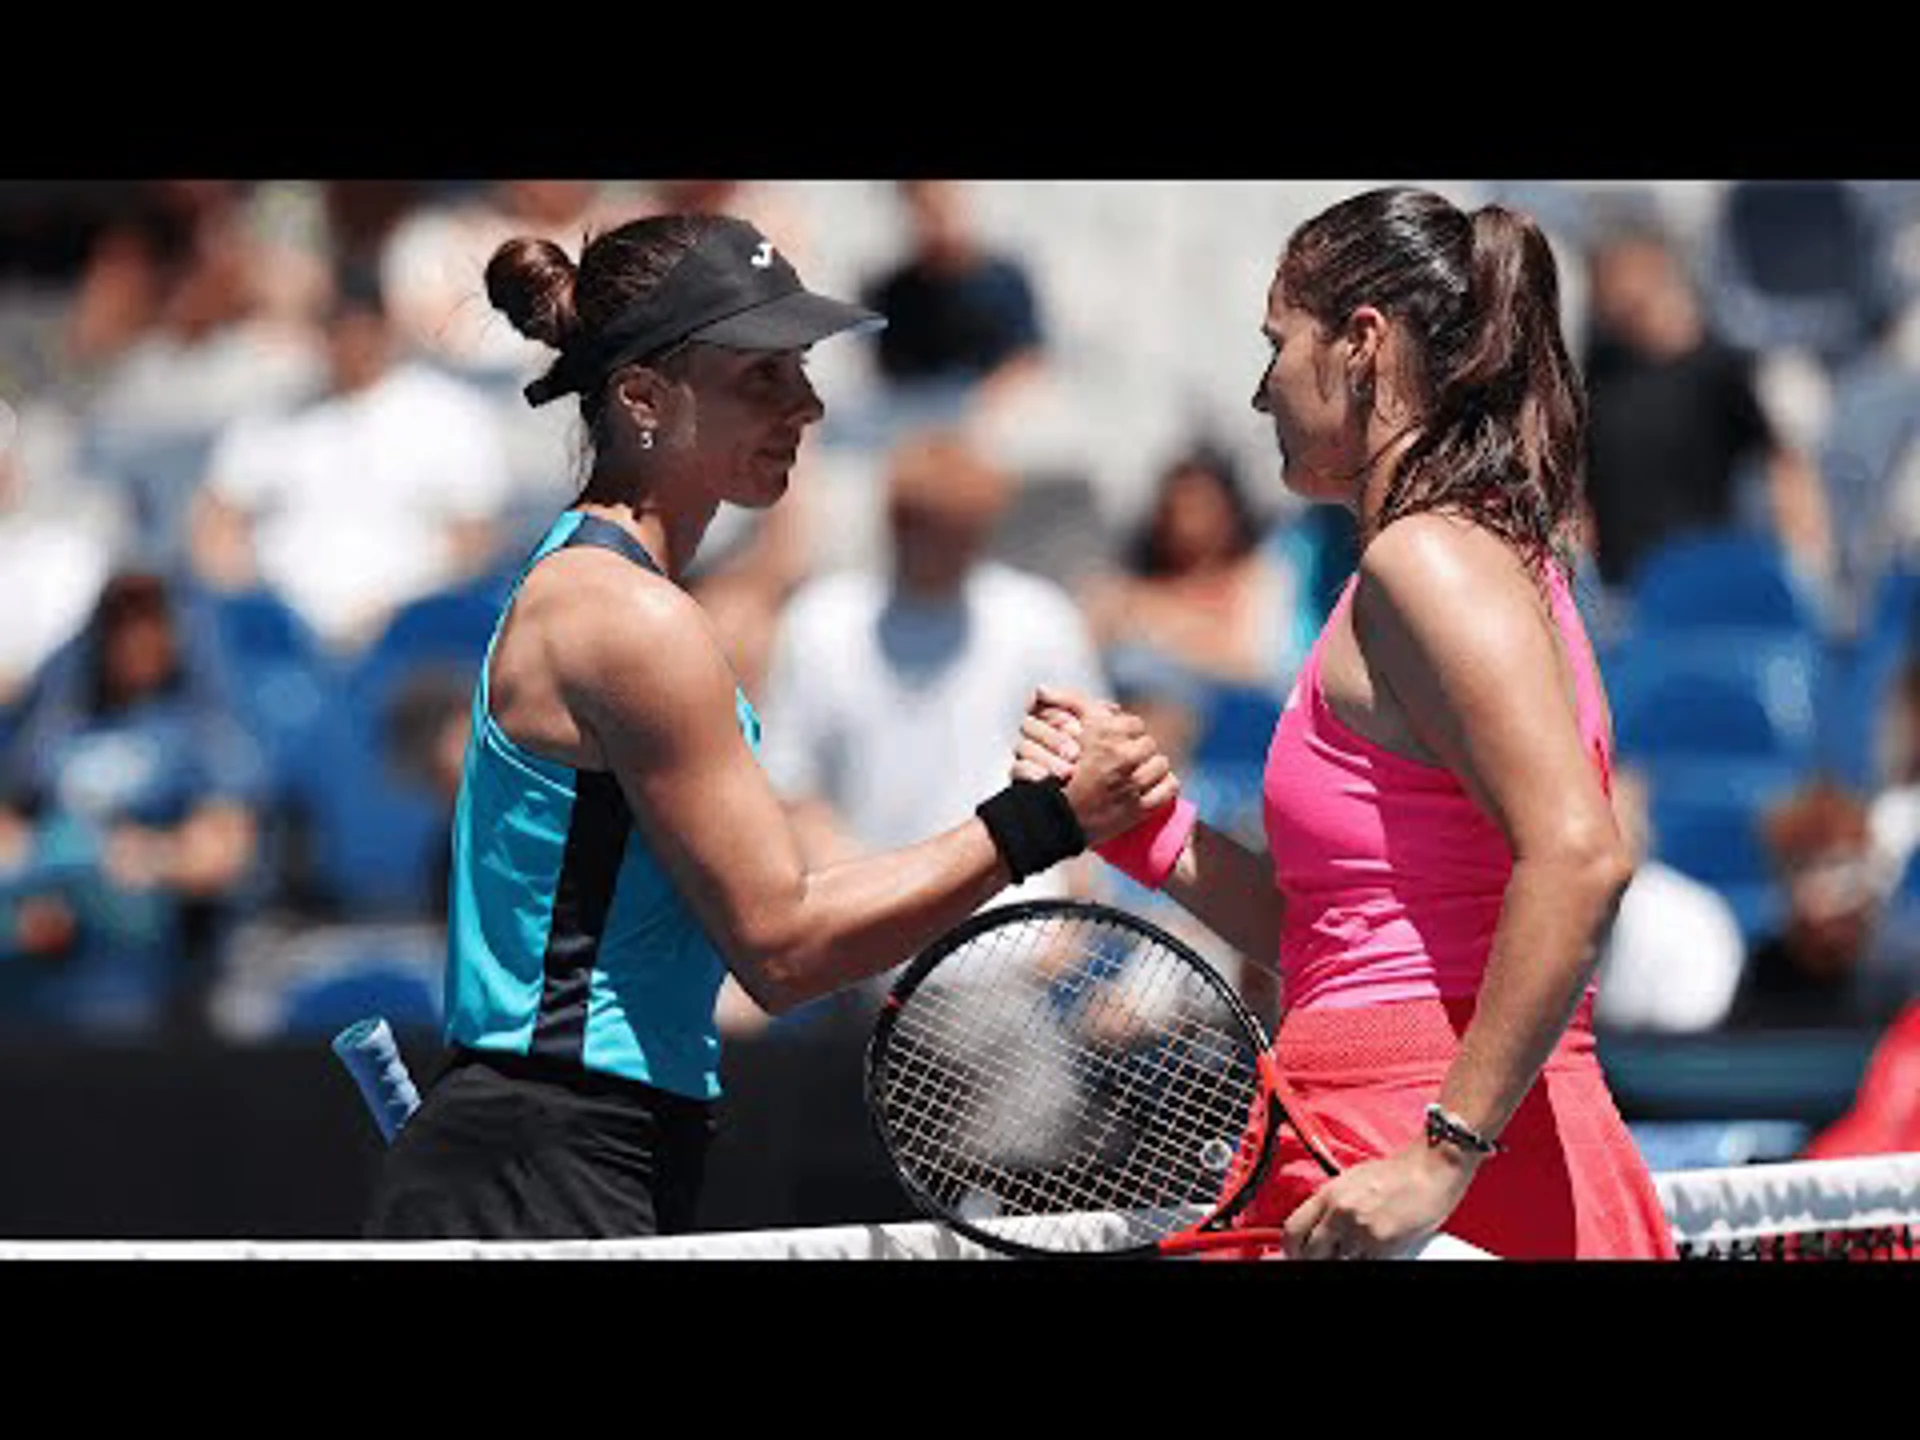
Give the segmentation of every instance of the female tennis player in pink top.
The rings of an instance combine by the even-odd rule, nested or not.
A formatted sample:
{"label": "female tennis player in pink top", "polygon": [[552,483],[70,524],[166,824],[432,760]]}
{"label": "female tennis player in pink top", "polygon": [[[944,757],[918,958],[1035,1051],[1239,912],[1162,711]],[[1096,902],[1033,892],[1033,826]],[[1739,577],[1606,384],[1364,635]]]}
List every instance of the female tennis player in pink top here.
{"label": "female tennis player in pink top", "polygon": [[[1591,1019],[1596,948],[1631,872],[1608,802],[1610,715],[1567,578],[1585,440],[1585,401],[1560,331],[1556,267],[1544,235],[1526,215],[1493,205],[1469,214],[1433,192],[1393,187],[1347,198],[1302,225],[1289,240],[1270,289],[1263,329],[1273,354],[1252,403],[1272,419],[1288,487],[1305,498],[1353,508],[1363,544],[1359,564],[1299,674],[1271,742],[1264,778],[1266,855],[1197,822],[1184,800],[1103,854],[1172,897],[1249,957],[1277,956],[1283,998],[1274,1051],[1344,1168],[1331,1180],[1296,1142],[1282,1151],[1243,1223],[1284,1226],[1294,1257],[1370,1258],[1389,1254],[1442,1230],[1506,1258],[1671,1257],[1671,1232],[1647,1171],[1611,1098],[1595,1055]],[[1042,692],[1027,720],[1015,774],[1065,773],[1083,697]]]}

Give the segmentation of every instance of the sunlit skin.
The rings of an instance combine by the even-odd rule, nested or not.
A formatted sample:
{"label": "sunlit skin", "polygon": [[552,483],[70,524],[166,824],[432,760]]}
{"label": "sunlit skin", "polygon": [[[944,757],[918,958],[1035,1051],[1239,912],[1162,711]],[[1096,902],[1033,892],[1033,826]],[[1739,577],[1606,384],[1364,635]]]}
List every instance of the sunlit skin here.
{"label": "sunlit skin", "polygon": [[906,203],[917,255],[936,268],[959,270],[977,254],[962,188],[952,181],[925,180],[904,183],[901,190]]}
{"label": "sunlit skin", "polygon": [[1225,565],[1238,556],[1241,539],[1233,511],[1219,480],[1203,467],[1189,467],[1171,478],[1160,510],[1159,529],[1164,557],[1177,572],[1184,573]]}
{"label": "sunlit skin", "polygon": [[375,312],[362,309],[348,309],[333,318],[327,329],[327,351],[335,390],[342,394],[356,393],[371,388],[390,370],[394,352],[394,342],[391,329],[384,317]]}
{"label": "sunlit skin", "polygon": [[897,456],[888,477],[887,514],[895,582],[905,594],[942,602],[960,594],[1009,498],[1010,484],[1006,475],[961,453],[946,453],[939,447],[918,447]]}
{"label": "sunlit skin", "polygon": [[177,667],[177,644],[172,623],[164,615],[138,612],[123,616],[103,634],[105,688],[116,704],[130,706],[158,691]]}
{"label": "sunlit skin", "polygon": [[[785,496],[807,430],[823,418],[825,409],[806,372],[806,351],[747,352],[696,343],[684,348],[680,367],[631,365],[613,376],[609,404],[619,407],[610,443],[602,450],[586,487],[582,509],[619,523],[628,515],[644,546],[674,575],[682,574],[722,502],[764,511]],[[641,435],[651,434],[652,446],[642,446]]]}
{"label": "sunlit skin", "polygon": [[1413,440],[1415,415],[1410,404],[1394,403],[1393,375],[1382,385],[1381,371],[1396,361],[1398,345],[1386,317],[1373,306],[1359,306],[1337,331],[1287,302],[1278,275],[1270,287],[1261,332],[1272,354],[1251,399],[1254,410],[1271,418],[1286,487],[1306,500],[1339,504],[1357,513],[1376,513],[1384,484],[1392,469],[1391,457]]}
{"label": "sunlit skin", "polygon": [[1662,245],[1648,238],[1625,238],[1603,248],[1594,259],[1589,303],[1593,325],[1608,329],[1649,356],[1669,360],[1688,354],[1702,342],[1703,326],[1698,299],[1679,268],[1679,261]]}

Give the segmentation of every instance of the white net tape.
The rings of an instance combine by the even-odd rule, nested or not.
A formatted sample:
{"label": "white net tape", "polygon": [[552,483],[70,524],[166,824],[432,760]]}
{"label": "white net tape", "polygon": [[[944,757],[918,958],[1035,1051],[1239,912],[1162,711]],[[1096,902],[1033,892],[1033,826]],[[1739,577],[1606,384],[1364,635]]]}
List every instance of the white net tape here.
{"label": "white net tape", "polygon": [[1704,1250],[1734,1249],[1796,1237],[1909,1231],[1920,1227],[1920,1153],[1743,1166],[1659,1174],[1654,1179],[1681,1246]]}
{"label": "white net tape", "polygon": [[[0,1241],[0,1260],[551,1260],[963,1260],[999,1258],[995,1253],[938,1223],[909,1222],[722,1232],[638,1240],[512,1242],[494,1241],[374,1242],[342,1241]],[[1920,1154],[1756,1165],[1656,1174],[1653,1179],[1684,1252],[1703,1254],[1775,1242],[1787,1237],[1912,1230],[1920,1226]],[[1443,1234],[1402,1258],[1428,1260],[1496,1258]],[[1062,1222],[1085,1226],[1089,1217],[1061,1217]]]}
{"label": "white net tape", "polygon": [[[942,1225],[926,1222],[725,1232],[631,1240],[510,1242],[500,1241],[364,1242],[300,1241],[36,1241],[0,1243],[0,1260],[184,1259],[189,1260],[553,1260],[623,1261],[628,1260],[967,1260],[1003,1257]],[[1492,1258],[1471,1246],[1441,1234],[1403,1258],[1426,1260]],[[1124,1224],[1120,1217],[1061,1216],[1061,1223],[1083,1227],[1100,1219],[1117,1228]]]}

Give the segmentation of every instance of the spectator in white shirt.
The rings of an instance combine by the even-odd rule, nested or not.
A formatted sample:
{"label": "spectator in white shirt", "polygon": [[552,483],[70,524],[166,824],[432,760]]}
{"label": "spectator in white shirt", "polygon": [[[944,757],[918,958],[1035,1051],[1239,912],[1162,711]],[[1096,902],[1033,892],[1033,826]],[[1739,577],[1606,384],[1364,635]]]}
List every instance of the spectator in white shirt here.
{"label": "spectator in white shirt", "polygon": [[17,702],[34,675],[57,649],[79,633],[108,578],[126,530],[125,508],[113,490],[76,470],[74,422],[51,403],[29,402],[16,409],[0,400],[0,573],[9,580],[7,622],[0,626],[0,710]]}
{"label": "spectator in white shirt", "polygon": [[352,654],[370,642],[398,606],[464,578],[493,561],[502,538],[497,523],[509,500],[511,482],[495,412],[468,384],[403,355],[385,311],[377,278],[369,269],[343,270],[326,325],[332,386],[320,400],[288,416],[248,416],[222,433],[196,499],[194,566],[211,584],[231,590],[259,584],[282,595],[336,652]]}
{"label": "spectator in white shirt", "polygon": [[[990,559],[984,553],[1014,482],[955,435],[911,435],[889,454],[886,499],[892,563],[888,571],[846,570],[814,577],[797,589],[777,623],[767,675],[761,760],[816,860],[894,847],[965,818],[981,790],[1005,783],[1010,759],[1003,736],[1017,729],[1036,688],[1044,683],[1091,695],[1108,693],[1094,644],[1076,601],[1059,584]],[[1066,864],[1004,892],[1003,902],[1060,894],[1085,878],[1084,867]]]}
{"label": "spectator in white shirt", "polygon": [[1716,1029],[1728,1016],[1746,964],[1746,946],[1731,904],[1713,888],[1670,867],[1648,853],[1648,781],[1638,770],[1622,765],[1612,776],[1612,801],[1621,834],[1638,863],[1601,954],[1595,1005],[1595,1027],[1610,1030],[1697,1033]]}

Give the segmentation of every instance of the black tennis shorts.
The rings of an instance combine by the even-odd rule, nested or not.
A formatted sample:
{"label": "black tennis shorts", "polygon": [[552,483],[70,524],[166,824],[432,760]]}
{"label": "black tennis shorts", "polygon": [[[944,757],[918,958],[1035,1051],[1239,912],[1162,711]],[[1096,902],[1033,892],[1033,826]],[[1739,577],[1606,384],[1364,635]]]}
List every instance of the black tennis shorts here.
{"label": "black tennis shorts", "polygon": [[386,1152],[363,1234],[371,1240],[627,1238],[680,1233],[693,1229],[706,1157],[715,1129],[714,1105],[563,1063],[458,1048]]}

